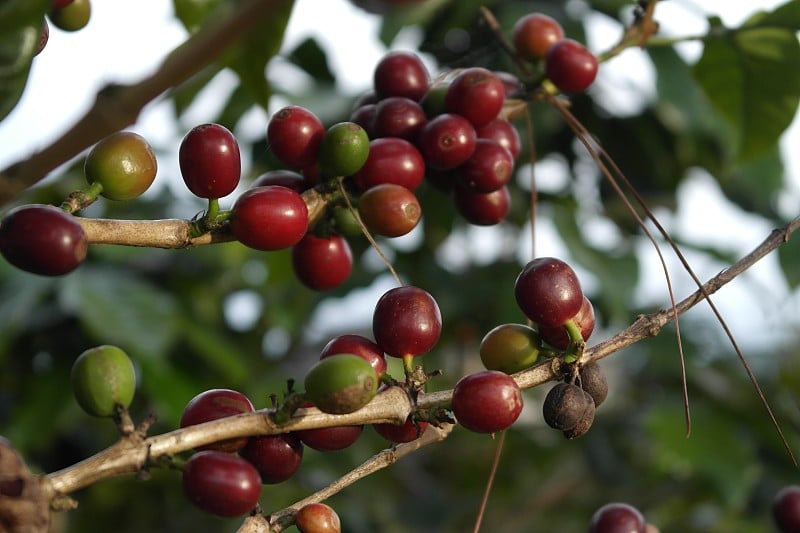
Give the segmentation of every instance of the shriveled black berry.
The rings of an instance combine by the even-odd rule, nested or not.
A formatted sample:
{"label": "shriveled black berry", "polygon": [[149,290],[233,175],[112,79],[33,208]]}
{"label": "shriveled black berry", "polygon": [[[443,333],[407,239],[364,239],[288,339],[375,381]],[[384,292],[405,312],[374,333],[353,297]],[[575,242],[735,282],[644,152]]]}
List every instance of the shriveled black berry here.
{"label": "shriveled black berry", "polygon": [[591,362],[582,366],[579,371],[580,381],[582,389],[589,393],[593,399],[596,407],[603,403],[608,394],[608,384],[607,379],[603,370],[597,362]]}
{"label": "shriveled black berry", "polygon": [[543,403],[543,413],[545,422],[552,428],[564,431],[571,431],[576,429],[580,423],[588,417],[590,411],[593,420],[595,405],[591,396],[577,385],[565,382],[561,382],[550,389]]}
{"label": "shriveled black berry", "polygon": [[572,428],[563,430],[564,436],[568,439],[573,439],[581,436],[588,432],[594,420],[596,409],[595,405],[592,402],[591,406],[587,404],[587,408],[582,417]]}

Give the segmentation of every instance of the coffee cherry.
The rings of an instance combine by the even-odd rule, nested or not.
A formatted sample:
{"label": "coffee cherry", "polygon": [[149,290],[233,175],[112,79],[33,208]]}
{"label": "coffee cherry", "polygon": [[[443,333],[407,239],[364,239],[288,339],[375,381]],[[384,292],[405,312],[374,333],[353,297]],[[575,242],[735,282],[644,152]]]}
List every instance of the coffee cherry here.
{"label": "coffee cherry", "polygon": [[331,218],[333,223],[333,230],[342,235],[348,237],[355,238],[363,236],[363,231],[359,223],[358,211],[354,209],[352,210],[346,206],[335,206],[332,210]]}
{"label": "coffee cherry", "polygon": [[800,485],[788,485],[779,490],[773,499],[771,508],[773,520],[781,533],[794,533],[800,530]]}
{"label": "coffee cherry", "polygon": [[349,120],[361,126],[366,132],[369,138],[376,138],[374,123],[377,112],[377,105],[373,103],[365,104],[355,108],[350,115]]}
{"label": "coffee cherry", "polygon": [[485,370],[462,377],[456,384],[453,390],[452,405],[453,413],[460,424],[469,430],[480,433],[494,433],[510,427],[517,419],[522,411],[523,405],[522,395],[519,387],[512,377],[502,372],[494,370]]}
{"label": "coffee cherry", "polygon": [[46,18],[42,20],[42,26],[41,26],[39,42],[33,56],[38,56],[42,52],[46,46],[49,40],[50,30],[49,25]]}
{"label": "coffee cherry", "polygon": [[251,185],[251,188],[273,185],[286,187],[295,191],[301,193],[313,186],[306,177],[299,173],[294,171],[283,169],[278,169],[265,172],[256,178]]}
{"label": "coffee cherry", "polygon": [[341,533],[341,523],[338,514],[329,506],[323,503],[312,503],[306,505],[299,510],[295,517],[295,525],[301,533]]}
{"label": "coffee cherry", "polygon": [[204,124],[195,127],[188,132],[181,141],[179,149],[179,162],[181,174],[186,185],[191,192],[201,198],[220,198],[232,193],[239,183],[241,172],[241,160],[239,146],[233,134],[226,128],[218,124]]}
{"label": "coffee cherry", "polygon": [[489,226],[498,224],[505,220],[510,210],[511,197],[508,188],[504,186],[497,190],[489,193],[477,193],[458,186],[454,188],[454,202],[457,212],[468,222],[474,225]]}
{"label": "coffee cherry", "polygon": [[199,508],[209,513],[222,517],[237,517],[249,512],[258,504],[261,492],[261,480],[258,472],[252,464],[239,456],[217,451],[201,451],[189,458],[184,467],[182,482],[184,493],[191,502]]}
{"label": "coffee cherry", "polygon": [[[595,323],[594,309],[589,299],[585,295],[580,309],[572,319],[580,329],[583,340],[587,341],[594,329]],[[553,347],[563,350],[567,348],[570,339],[568,334],[563,326],[557,327],[552,327],[539,325],[538,331],[542,339]]]}
{"label": "coffee cherry", "polygon": [[[189,401],[183,411],[180,421],[181,428],[254,411],[254,407],[248,398],[240,392],[229,389],[210,389],[198,394]],[[215,450],[230,453],[240,450],[247,444],[248,439],[244,437],[214,443],[199,447],[198,450]]]}
{"label": "coffee cherry", "polygon": [[[30,477],[30,472],[19,454],[5,437],[0,436],[0,497],[18,498],[21,496],[26,484],[26,478]],[[2,522],[4,527],[14,528],[15,524],[11,524],[8,520],[13,513],[7,513],[3,515],[4,521]]]}
{"label": "coffee cherry", "polygon": [[156,177],[157,169],[157,160],[152,148],[142,136],[132,132],[122,131],[110,135],[99,142],[92,148],[85,159],[84,168],[85,177],[89,184],[98,183],[102,186],[101,195],[112,200],[128,200],[138,197],[148,189]]}
{"label": "coffee cherry", "polygon": [[83,28],[88,24],[91,17],[91,5],[90,0],[73,0],[56,8],[55,4],[52,9],[48,12],[48,16],[53,25],[64,31],[72,32],[77,31]]}
{"label": "coffee cherry", "polygon": [[323,412],[334,414],[343,414],[356,411],[368,403],[375,396],[378,381],[375,372],[369,362],[357,355],[344,353],[334,355],[321,359],[310,368],[304,377],[304,384],[306,397]]}
{"label": "coffee cherry", "polygon": [[517,52],[525,59],[534,60],[544,58],[550,47],[564,38],[564,30],[560,23],[551,17],[541,13],[532,13],[519,18],[515,23],[512,30],[512,41]]}
{"label": "coffee cherry", "polygon": [[567,93],[578,93],[583,91],[592,84],[596,76],[598,68],[598,59],[579,42],[569,39],[563,39],[550,47],[546,55],[546,72],[549,79],[561,91]]}
{"label": "coffee cherry", "polygon": [[373,334],[376,342],[386,354],[397,357],[422,355],[432,349],[439,339],[442,326],[441,314],[436,300],[425,290],[412,286],[404,286],[391,289],[383,294],[376,304],[373,315]]}
{"label": "coffee cherry", "polygon": [[628,504],[620,502],[614,502],[603,505],[592,516],[589,527],[589,533],[646,533],[646,523],[644,518],[640,511],[634,507]]}
{"label": "coffee cherry", "polygon": [[85,260],[89,243],[84,230],[74,217],[62,209],[48,205],[32,204],[17,207],[7,212],[0,223],[0,252],[7,261],[16,267],[31,273],[47,276],[59,276],[71,272]]}
{"label": "coffee cherry", "polygon": [[416,143],[427,165],[435,169],[442,170],[452,169],[464,163],[473,153],[477,137],[474,126],[465,118],[460,115],[450,113],[446,113],[437,116],[427,122],[421,129]]}
{"label": "coffee cherry", "polygon": [[587,432],[593,421],[595,412],[595,404],[593,398],[579,386],[570,383],[562,382],[557,384],[549,390],[544,400],[542,408],[545,422],[551,427],[562,431],[567,438],[574,438]]}
{"label": "coffee cherry", "polygon": [[300,169],[310,166],[317,161],[322,140],[325,133],[325,127],[318,117],[308,109],[300,106],[290,105],[279,110],[271,117],[267,129],[267,141],[269,149],[281,162],[291,168]]}
{"label": "coffee cherry", "polygon": [[481,361],[488,370],[497,370],[510,374],[523,370],[530,367],[538,361],[540,347],[540,338],[536,330],[526,325],[520,324],[502,324],[489,331],[482,339],[479,353]]}
{"label": "coffee cherry", "polygon": [[421,207],[417,198],[414,193],[403,186],[391,183],[385,183],[368,188],[360,197],[358,203],[358,212],[361,219],[371,232],[388,237],[398,237],[409,233],[418,223],[422,215]]}
{"label": "coffee cherry", "polygon": [[313,290],[324,291],[333,289],[344,283],[349,276],[352,269],[353,259],[350,247],[346,239],[339,235],[332,235],[328,237],[318,237],[312,234],[306,234],[299,242],[292,247],[292,265],[294,273],[303,284]]}
{"label": "coffee cherry", "polygon": [[386,98],[380,101],[376,106],[373,122],[372,121],[374,137],[396,137],[410,141],[414,141],[422,127],[427,121],[426,113],[418,102],[407,98],[397,96]]}
{"label": "coffee cherry", "polygon": [[301,465],[303,454],[303,446],[299,437],[294,432],[274,435],[255,436],[249,438],[245,447],[238,453],[255,467],[259,472],[262,484],[276,484],[287,480],[292,477]]}
{"label": "coffee cherry", "polygon": [[363,425],[356,425],[354,426],[335,426],[303,430],[299,430],[296,432],[304,445],[317,451],[324,452],[330,452],[343,450],[355,443],[363,432]]}
{"label": "coffee cherry", "polygon": [[361,190],[366,190],[374,186],[384,183],[394,183],[412,191],[421,184],[425,176],[425,164],[422,156],[418,149],[409,141],[394,137],[377,138],[370,142],[369,155],[365,163],[359,171],[353,175],[353,180]]}
{"label": "coffee cherry", "polygon": [[465,118],[476,128],[486,124],[496,118],[503,106],[505,98],[505,89],[503,83],[493,72],[481,67],[472,67],[460,71],[449,85],[445,98],[445,105],[447,112],[459,115]]}
{"label": "coffee cherry", "polygon": [[497,118],[476,129],[477,139],[490,139],[497,142],[511,153],[512,161],[516,160],[521,150],[521,143],[519,134],[516,128],[508,120],[501,118]]}
{"label": "coffee cherry", "polygon": [[424,433],[428,426],[428,422],[422,421],[415,421],[411,415],[403,424],[395,424],[385,423],[373,424],[373,427],[378,434],[388,441],[395,443],[403,443],[410,442],[417,439]]}
{"label": "coffee cherry", "polygon": [[489,139],[477,138],[475,149],[469,159],[456,169],[456,174],[460,185],[474,192],[483,193],[493,192],[505,186],[511,178],[514,166],[513,159],[510,152],[497,142]]}
{"label": "coffee cherry", "polygon": [[118,405],[124,408],[129,408],[134,396],[136,383],[134,366],[126,353],[118,347],[109,345],[102,345],[85,350],[79,355],[72,365],[70,378],[74,396],[81,408],[91,416],[102,417],[111,417],[116,413]]}
{"label": "coffee cherry", "polygon": [[373,78],[374,90],[379,100],[394,96],[399,96],[418,101],[425,95],[430,83],[428,71],[421,59],[414,53],[402,51],[395,51],[385,54],[375,67]]}
{"label": "coffee cherry", "polygon": [[387,369],[387,362],[383,350],[374,342],[365,337],[355,334],[345,334],[333,338],[322,349],[320,355],[320,359],[326,358],[336,354],[344,353],[348,353],[356,355],[366,360],[375,371],[377,379],[380,379]]}
{"label": "coffee cherry", "polygon": [[363,165],[367,159],[369,152],[369,139],[365,130],[357,124],[352,122],[341,122],[332,126],[325,132],[320,147],[319,162],[322,173],[328,177],[349,176],[357,172]]}
{"label": "coffee cherry", "polygon": [[530,261],[523,269],[518,276],[515,283],[515,298],[520,308],[526,316],[539,325],[554,327],[561,326],[574,316],[580,309],[583,303],[583,295],[578,278],[573,269],[566,262],[550,257],[541,257]]}
{"label": "coffee cherry", "polygon": [[579,372],[581,387],[585,391],[592,397],[596,407],[600,406],[604,401],[608,394],[608,383],[605,374],[600,366],[597,362],[591,362],[581,366]]}
{"label": "coffee cherry", "polygon": [[280,186],[264,186],[250,189],[241,194],[233,205],[230,223],[231,233],[246,246],[259,250],[268,251],[288,248],[298,243],[305,234],[308,226],[308,211],[305,201],[296,191]]}

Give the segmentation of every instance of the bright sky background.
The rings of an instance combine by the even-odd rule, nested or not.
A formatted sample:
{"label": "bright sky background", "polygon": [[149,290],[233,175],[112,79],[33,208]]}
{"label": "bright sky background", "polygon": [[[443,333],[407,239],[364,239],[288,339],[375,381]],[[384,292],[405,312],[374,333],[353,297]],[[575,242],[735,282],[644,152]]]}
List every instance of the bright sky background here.
{"label": "bright sky background", "polygon": [[[172,3],[161,0],[141,0],[137,2],[94,0],[92,20],[87,28],[75,33],[64,33],[52,27],[48,46],[35,61],[29,85],[19,106],[0,125],[0,169],[44,146],[88,109],[98,89],[108,82],[134,82],[152,71],[166,53],[185,38],[185,32],[172,15]],[[370,87],[372,69],[385,50],[377,38],[378,20],[353,6],[348,0],[297,0],[285,43],[289,49],[311,33],[322,43],[346,90],[354,95]],[[675,232],[700,240],[712,237],[736,253],[745,253],[771,230],[761,221],[744,215],[723,199],[711,178],[699,172],[681,189],[682,209],[674,221],[668,221]],[[774,283],[778,265],[771,257],[746,277],[752,281],[724,290],[716,299],[730,317],[734,330],[755,330],[778,315],[797,316],[797,304],[786,287]],[[172,157],[159,155],[159,181],[177,189],[181,186],[177,162],[177,146],[184,133],[195,124],[208,120],[217,101],[215,94],[236,82],[223,76],[188,115],[186,124],[174,124],[168,107],[157,103],[148,107],[133,128]],[[665,35],[701,34],[706,28],[704,13],[720,14],[727,25],[735,26],[757,9],[770,9],[783,1],[672,0],[658,4],[656,13]],[[641,105],[641,94],[652,94],[653,73],[637,51],[631,50],[602,67],[595,89],[622,108]],[[780,202],[788,216],[800,212],[800,165],[795,150],[785,150],[791,185]],[[589,48],[596,51],[604,49],[617,39],[619,28],[604,18],[589,21]],[[237,136],[254,137],[262,133],[268,118],[267,112],[251,112]],[[540,255],[556,255],[562,251],[552,229],[543,224],[536,230],[542,233]],[[643,300],[665,303],[666,293],[662,282],[642,287]],[[359,323],[371,316],[371,305],[350,306],[361,313],[322,312],[326,316],[350,316]],[[800,133],[797,120],[784,139],[784,146],[797,146]],[[701,277],[715,274],[721,265],[697,265]],[[699,54],[699,45],[687,44],[680,49],[691,59]],[[383,277],[369,294],[386,290],[392,283]],[[677,290],[679,296],[691,290],[691,286],[678,279]],[[406,33],[398,47],[411,46],[415,35]],[[475,227],[475,235],[459,236],[469,242],[484,230]],[[765,289],[772,295],[768,306],[763,305]],[[764,307],[764,315],[758,317],[751,311]],[[235,305],[238,310],[254,307]],[[735,313],[744,307],[749,313]],[[661,268],[654,262],[651,270]]]}

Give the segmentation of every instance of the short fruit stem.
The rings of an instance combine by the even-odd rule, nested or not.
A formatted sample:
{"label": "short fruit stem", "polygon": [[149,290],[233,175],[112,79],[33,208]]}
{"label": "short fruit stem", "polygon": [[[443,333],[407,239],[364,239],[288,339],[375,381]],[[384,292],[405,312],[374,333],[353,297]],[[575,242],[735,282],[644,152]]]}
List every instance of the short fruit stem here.
{"label": "short fruit stem", "polygon": [[98,182],[93,182],[84,190],[73,191],[61,204],[60,208],[72,214],[73,214],[87,207],[93,203],[103,191],[103,186]]}
{"label": "short fruit stem", "polygon": [[574,320],[571,319],[564,324],[564,327],[568,335],[570,340],[563,358],[564,362],[569,363],[573,363],[579,360],[585,348],[585,344],[580,327]]}

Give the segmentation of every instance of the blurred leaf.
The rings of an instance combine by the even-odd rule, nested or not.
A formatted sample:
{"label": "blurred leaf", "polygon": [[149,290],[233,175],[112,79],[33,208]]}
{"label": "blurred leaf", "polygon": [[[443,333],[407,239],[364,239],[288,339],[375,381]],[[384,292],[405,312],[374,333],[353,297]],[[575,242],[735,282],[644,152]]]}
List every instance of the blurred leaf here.
{"label": "blurred leaf", "polygon": [[183,24],[186,29],[191,33],[195,33],[224,2],[224,0],[173,0],[173,6],[177,17]]}
{"label": "blurred leaf", "polygon": [[800,0],[791,0],[769,12],[762,11],[754,14],[742,25],[742,28],[757,27],[772,27],[785,28],[794,31],[800,31]]}
{"label": "blurred leaf", "polygon": [[323,83],[335,83],[335,76],[329,66],[326,52],[320,46],[317,40],[312,37],[308,37],[293,50],[288,55],[288,59],[294,64],[302,69],[318,82]]}
{"label": "blurred leaf", "polygon": [[244,358],[240,356],[240,347],[232,344],[217,332],[187,319],[182,318],[177,321],[181,335],[196,353],[205,360],[205,361],[218,376],[221,382],[234,383],[244,382],[249,374],[249,368]]}

